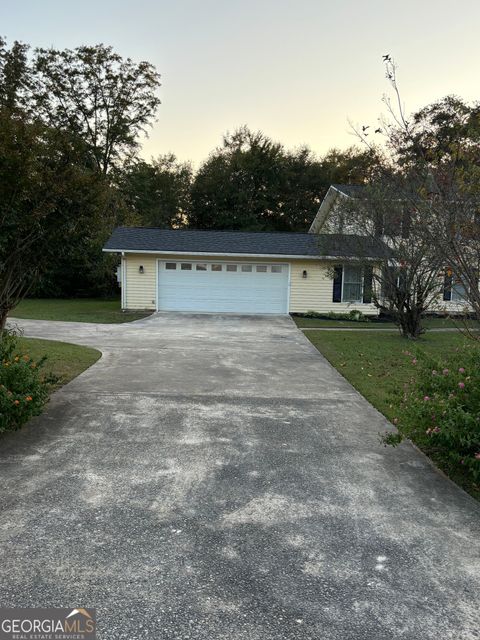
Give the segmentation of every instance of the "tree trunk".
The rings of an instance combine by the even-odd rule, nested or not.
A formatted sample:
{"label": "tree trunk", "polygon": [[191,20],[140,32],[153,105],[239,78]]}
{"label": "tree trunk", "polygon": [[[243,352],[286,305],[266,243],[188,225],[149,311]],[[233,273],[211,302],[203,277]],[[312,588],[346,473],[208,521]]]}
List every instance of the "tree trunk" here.
{"label": "tree trunk", "polygon": [[406,338],[416,340],[424,333],[424,329],[422,326],[422,314],[416,310],[407,310],[398,315],[398,324],[403,337]]}
{"label": "tree trunk", "polygon": [[0,332],[4,330],[5,328],[8,315],[10,309],[2,308],[0,310]]}

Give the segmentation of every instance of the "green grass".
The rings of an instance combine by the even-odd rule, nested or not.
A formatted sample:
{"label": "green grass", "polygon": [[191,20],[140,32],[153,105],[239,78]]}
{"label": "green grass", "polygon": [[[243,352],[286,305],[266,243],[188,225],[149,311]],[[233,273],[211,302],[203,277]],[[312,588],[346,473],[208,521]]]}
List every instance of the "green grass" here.
{"label": "green grass", "polygon": [[[327,359],[366,399],[390,420],[397,417],[404,385],[412,377],[412,358],[416,355],[427,354],[435,357],[448,358],[448,354],[465,344],[468,339],[459,333],[429,333],[416,342],[408,341],[397,333],[353,332],[306,332],[306,336]],[[459,472],[452,479],[479,500],[480,489]],[[441,464],[433,452],[425,451],[440,468]]]}
{"label": "green grass", "polygon": [[45,355],[48,357],[43,370],[46,373],[52,373],[59,378],[57,388],[67,383],[93,364],[100,358],[101,354],[98,350],[91,348],[62,342],[39,339],[25,338],[18,338],[18,350],[25,354],[30,355],[34,360],[38,360]]}
{"label": "green grass", "polygon": [[[372,319],[370,322],[343,320],[316,318],[309,318],[293,316],[293,319],[299,328],[344,328],[367,329],[371,330],[380,329],[388,329],[397,330],[396,326],[391,322],[385,322]],[[429,329],[452,328],[462,328],[466,325],[460,320],[456,320],[451,318],[427,318],[424,322],[425,328]],[[470,319],[467,323],[470,328],[479,328],[478,323]]]}
{"label": "green grass", "polygon": [[151,312],[134,311],[122,312],[119,300],[89,299],[24,299],[10,314],[11,318],[83,322],[102,323],[122,323],[140,319],[148,316]]}
{"label": "green grass", "polygon": [[431,355],[442,356],[462,345],[466,339],[463,335],[454,333],[429,333],[416,342],[409,341],[394,333],[383,333],[379,335],[374,332],[324,332],[318,331],[305,334],[316,347],[367,399],[389,419],[396,417],[396,408],[400,401],[404,383],[408,380],[412,370],[411,363],[412,357],[405,355],[405,351],[412,353],[425,352]]}

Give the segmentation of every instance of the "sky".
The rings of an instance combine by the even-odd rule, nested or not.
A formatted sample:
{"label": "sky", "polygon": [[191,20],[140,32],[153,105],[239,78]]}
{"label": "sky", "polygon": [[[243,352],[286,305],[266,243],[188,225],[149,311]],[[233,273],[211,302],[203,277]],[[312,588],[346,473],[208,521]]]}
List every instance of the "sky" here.
{"label": "sky", "polygon": [[480,3],[476,0],[404,0],[400,2],[381,0],[207,0],[2,0],[0,4],[0,33],[10,41],[21,40],[34,46],[63,48],[98,43],[110,44],[121,56],[152,62],[161,74],[159,117],[143,144],[142,155],[147,159],[173,151],[181,161],[191,160],[197,167],[222,140],[223,134],[245,124],[292,148],[307,144],[319,156],[333,147],[345,148],[358,142],[348,124],[375,124],[385,109],[381,97],[389,91],[381,58],[387,52],[397,61],[400,89],[408,113],[450,93],[470,101],[479,99]]}

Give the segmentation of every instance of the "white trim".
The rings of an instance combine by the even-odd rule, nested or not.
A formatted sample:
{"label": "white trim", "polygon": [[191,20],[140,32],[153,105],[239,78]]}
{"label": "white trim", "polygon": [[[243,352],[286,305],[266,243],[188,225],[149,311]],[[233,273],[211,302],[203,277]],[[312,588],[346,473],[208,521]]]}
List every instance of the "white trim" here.
{"label": "white trim", "polygon": [[206,257],[210,256],[219,257],[225,257],[226,260],[231,257],[240,258],[242,257],[247,258],[251,257],[254,258],[261,257],[279,259],[283,258],[300,259],[307,259],[318,260],[319,258],[324,259],[333,259],[346,258],[342,256],[331,257],[325,256],[298,255],[280,254],[259,254],[237,253],[231,253],[180,251],[165,251],[143,250],[102,249],[103,252],[116,253],[144,254],[165,255],[177,255],[181,256],[185,255],[190,256],[202,256]]}
{"label": "white trim", "polygon": [[155,308],[158,313],[159,309],[159,304],[158,306],[159,298],[159,278],[160,264],[161,260],[157,258],[156,263],[155,285]]}
{"label": "white trim", "polygon": [[[343,196],[350,199],[356,199],[354,198],[343,191],[336,186],[335,185],[331,185],[331,188]],[[358,186],[356,185],[342,185],[345,186]]]}
{"label": "white trim", "polygon": [[313,221],[310,226],[308,233],[315,234],[320,234],[323,227],[332,209],[335,205],[338,198],[342,197],[350,199],[354,199],[353,197],[348,195],[333,185],[330,185],[321,203]]}
{"label": "white trim", "polygon": [[358,305],[359,304],[369,304],[363,302],[364,294],[364,270],[362,267],[361,274],[361,292],[360,299],[356,300],[344,300],[344,295],[345,273],[345,266],[346,265],[342,264],[342,284],[341,299],[341,303]]}
{"label": "white trim", "polygon": [[288,272],[287,293],[287,314],[291,313],[290,312],[290,305],[291,285],[291,264],[287,262],[288,268]]}
{"label": "white trim", "polygon": [[198,256],[208,258],[209,256],[218,257],[223,257],[224,261],[230,258],[266,258],[279,260],[290,259],[306,260],[329,261],[334,261],[338,262],[342,260],[381,261],[381,257],[337,256],[322,256],[300,255],[278,254],[261,254],[229,253],[200,252],[184,251],[164,251],[142,250],[101,249],[103,252],[118,253],[161,255]]}
{"label": "white trim", "polygon": [[127,309],[127,291],[126,287],[127,279],[126,269],[127,262],[125,257],[122,252],[121,261],[121,302],[122,310]]}

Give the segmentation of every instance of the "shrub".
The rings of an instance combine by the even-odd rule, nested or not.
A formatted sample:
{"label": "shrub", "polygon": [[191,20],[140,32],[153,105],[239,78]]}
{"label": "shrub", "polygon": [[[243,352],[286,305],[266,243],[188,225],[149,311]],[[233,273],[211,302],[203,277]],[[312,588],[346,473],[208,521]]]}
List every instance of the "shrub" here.
{"label": "shrub", "polygon": [[466,475],[471,482],[478,484],[480,480],[480,349],[471,343],[450,354],[443,360],[436,360],[425,356],[419,351],[416,357],[406,351],[406,357],[411,358],[412,378],[405,386],[398,417],[394,421],[399,430],[399,434],[388,434],[383,438],[386,443],[395,445],[404,437],[408,437],[433,458],[450,475]]}
{"label": "shrub", "polygon": [[353,321],[364,322],[368,321],[368,317],[363,314],[364,313],[359,310],[351,310],[348,315],[349,319]]}
{"label": "shrub", "polygon": [[48,399],[50,389],[57,380],[52,376],[44,376],[42,370],[46,357],[36,362],[28,354],[19,352],[17,336],[12,331],[4,330],[0,335],[0,433],[10,430],[18,429],[32,417],[41,413]]}
{"label": "shrub", "polygon": [[352,310],[347,313],[343,313],[329,312],[325,313],[309,310],[302,316],[309,318],[318,318],[323,319],[342,320],[351,321],[366,322],[371,321],[369,317],[364,315],[360,310]]}

